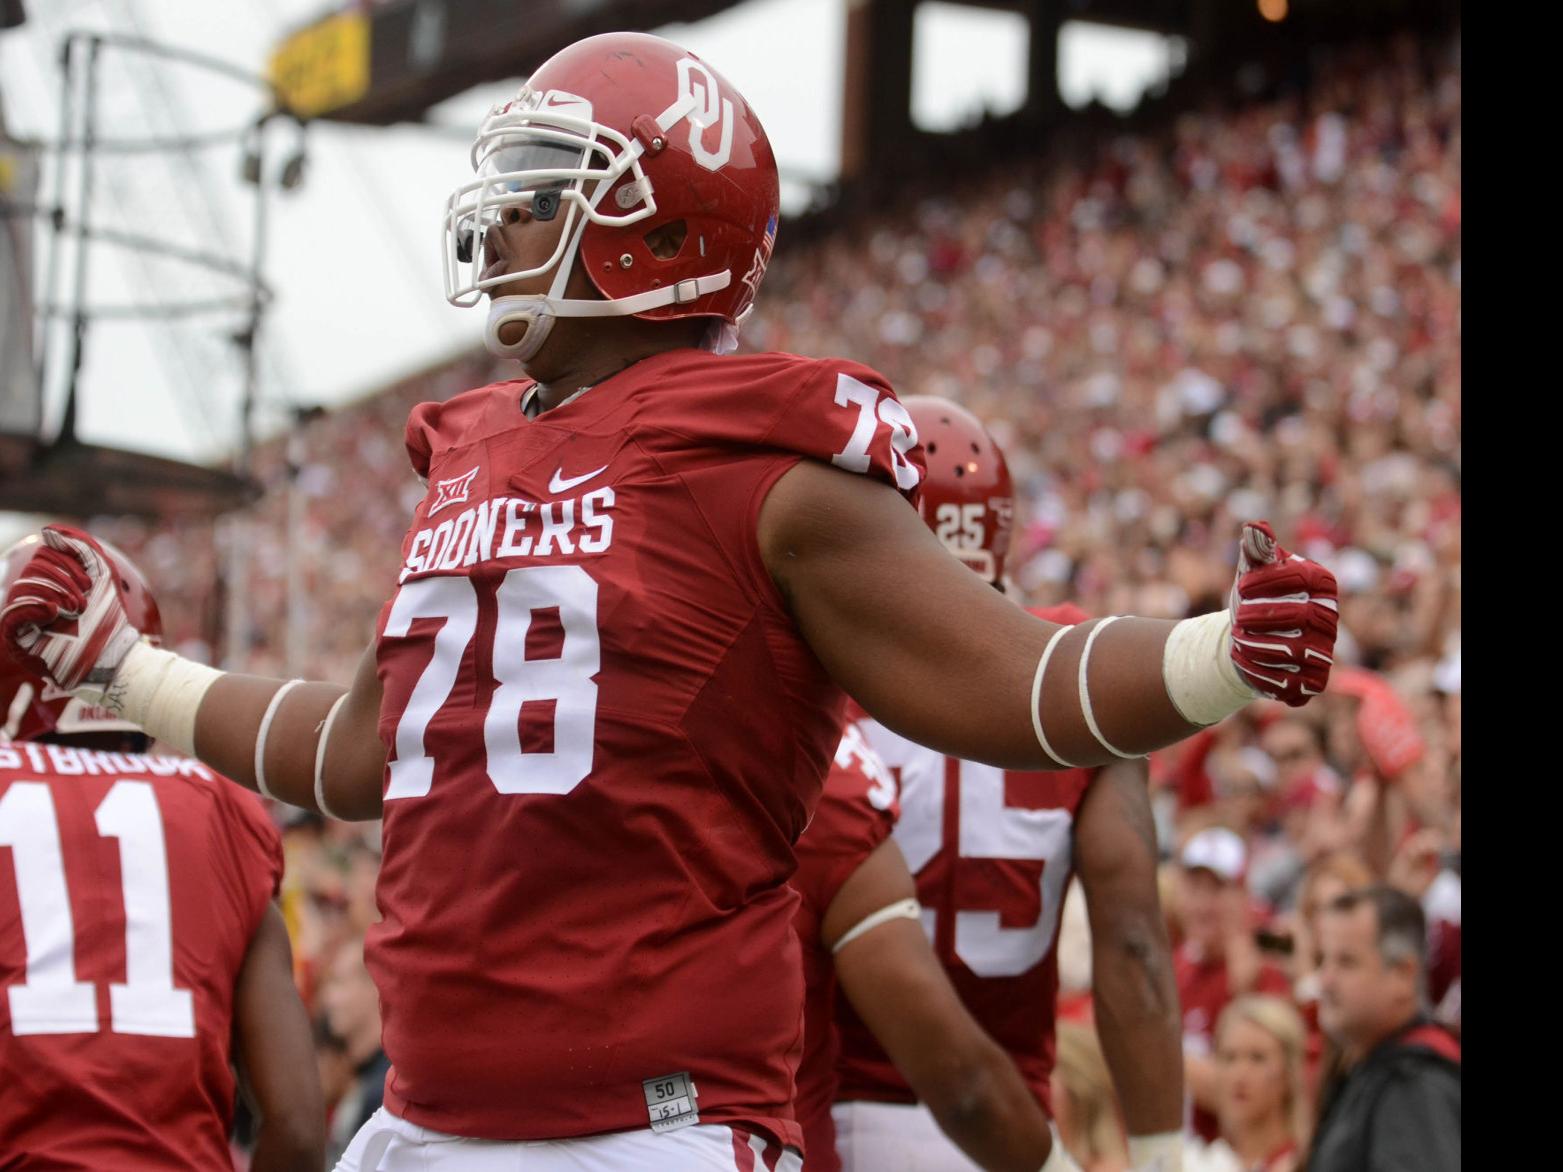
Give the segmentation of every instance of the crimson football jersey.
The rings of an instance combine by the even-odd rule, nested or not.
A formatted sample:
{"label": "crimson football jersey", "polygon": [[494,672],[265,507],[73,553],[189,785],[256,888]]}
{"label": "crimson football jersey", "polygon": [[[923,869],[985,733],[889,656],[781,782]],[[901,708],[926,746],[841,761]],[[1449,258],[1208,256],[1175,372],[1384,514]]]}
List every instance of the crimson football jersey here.
{"label": "crimson football jersey", "polygon": [[259,800],[191,759],[89,751],[35,743],[0,743],[0,984],[7,993],[0,1001],[0,1169],[211,1169],[231,1167],[228,1140],[236,1085],[229,1065],[235,981],[267,903],[276,893],[283,867],[280,838]]}
{"label": "crimson football jersey", "polygon": [[835,960],[820,940],[821,923],[839,890],[858,868],[891,834],[897,815],[895,778],[866,742],[855,723],[845,728],[811,823],[797,845],[798,867],[792,881],[801,898],[795,921],[804,959],[806,996],[804,1053],[798,1070],[795,1109],[804,1137],[808,1172],[840,1172],[831,1107],[836,1097],[839,1044],[834,1020]]}
{"label": "crimson football jersey", "polygon": [[[1016,772],[946,756],[892,733],[853,705],[853,714],[869,743],[891,769],[898,782],[901,815],[894,835],[916,880],[924,927],[960,998],[983,1028],[1009,1053],[1044,1108],[1050,1109],[1050,1076],[1056,1053],[1055,1012],[1058,984],[1056,941],[1063,898],[1073,871],[1073,819],[1096,771]],[[841,1042],[839,1099],[913,1103],[916,1096],[844,998],[836,999]],[[1081,615],[1071,607],[1072,615],[1039,610],[1032,612],[1054,622],[1074,622]]]}
{"label": "crimson football jersey", "polygon": [[381,993],[389,1110],[442,1132],[485,1138],[538,1139],[699,1122],[738,1124],[799,1144],[791,1103],[802,1038],[802,966],[793,925],[793,845],[808,822],[841,731],[843,699],[798,633],[757,548],[758,513],[770,487],[800,459],[814,458],[913,493],[922,473],[911,419],[875,373],[851,364],[774,354],[723,357],[685,349],[646,358],[532,420],[523,409],[529,382],[503,382],[413,409],[406,437],[414,467],[429,485],[404,542],[400,587],[380,615],[377,656],[384,697],[379,732],[391,751],[384,792],[384,854],[367,957]]}

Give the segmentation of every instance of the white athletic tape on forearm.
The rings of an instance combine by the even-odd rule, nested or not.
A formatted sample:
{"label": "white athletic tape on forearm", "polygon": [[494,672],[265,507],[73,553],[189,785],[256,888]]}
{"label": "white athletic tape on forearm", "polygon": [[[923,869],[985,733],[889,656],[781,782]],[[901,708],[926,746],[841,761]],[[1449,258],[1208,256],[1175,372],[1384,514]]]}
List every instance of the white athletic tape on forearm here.
{"label": "white athletic tape on forearm", "polygon": [[1052,1146],[1048,1159],[1038,1172],[1081,1172],[1079,1165],[1074,1161],[1065,1148],[1056,1126],[1050,1122],[1049,1127],[1052,1137]]}
{"label": "white athletic tape on forearm", "polygon": [[205,693],[224,673],[139,641],[125,656],[103,696],[102,703],[112,711],[141,728],[150,736],[189,756],[195,756],[194,739],[196,716]]}
{"label": "white athletic tape on forearm", "polygon": [[1071,763],[1065,760],[1051,745],[1044,731],[1040,711],[1040,697],[1043,678],[1050,659],[1059,641],[1074,626],[1064,626],[1055,631],[1045,647],[1037,667],[1031,692],[1031,712],[1034,731],[1040,746],[1050,759],[1066,767],[1074,767]]}
{"label": "white athletic tape on forearm", "polygon": [[1229,612],[1223,610],[1179,622],[1172,629],[1165,644],[1163,664],[1163,679],[1169,698],[1179,713],[1192,725],[1213,725],[1250,703],[1260,695],[1244,682],[1231,658],[1230,649],[1231,618]]}
{"label": "white athletic tape on forearm", "polygon": [[886,922],[900,918],[916,920],[920,918],[921,909],[918,900],[914,898],[908,898],[885,907],[867,916],[842,936],[832,948],[832,955],[839,953],[847,944]]}
{"label": "white athletic tape on forearm", "polygon": [[1079,662],[1078,679],[1079,698],[1087,726],[1100,745],[1109,752],[1122,759],[1137,759],[1138,755],[1123,752],[1110,743],[1102,733],[1095,718],[1089,690],[1087,670],[1092,647],[1098,635],[1121,616],[1110,616],[1101,620],[1089,633]]}
{"label": "white athletic tape on forearm", "polygon": [[290,691],[305,682],[301,679],[295,678],[283,684],[274,694],[265,711],[258,729],[255,752],[254,773],[257,790],[263,795],[269,798],[274,798],[265,781],[264,760],[265,749],[271,725],[280,708],[282,700]]}
{"label": "white athletic tape on forearm", "polygon": [[1128,1147],[1130,1172],[1181,1172],[1183,1161],[1183,1134],[1179,1131],[1171,1131],[1149,1136],[1128,1136]]}
{"label": "white athletic tape on forearm", "polygon": [[319,812],[327,817],[338,818],[327,806],[324,794],[324,768],[327,745],[334,721],[348,694],[344,692],[332,705],[321,727],[316,749],[314,776],[314,794]]}

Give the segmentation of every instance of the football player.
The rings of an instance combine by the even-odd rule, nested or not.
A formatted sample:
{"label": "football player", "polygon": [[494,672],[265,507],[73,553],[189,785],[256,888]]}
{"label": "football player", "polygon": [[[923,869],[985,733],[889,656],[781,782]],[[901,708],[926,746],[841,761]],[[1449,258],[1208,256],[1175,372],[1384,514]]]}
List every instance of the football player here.
{"label": "football player", "polygon": [[[232,1166],[228,1137],[235,1105],[235,1061],[261,1118],[251,1170],[281,1172],[321,1166],[325,1123],[308,1019],[293,982],[289,941],[274,899],[283,867],[280,837],[258,800],[194,760],[146,756],[147,739],[120,717],[83,703],[0,652],[0,988],[0,1166],[9,1169],[211,1169]],[[107,546],[104,570],[116,580],[125,618],[154,642],[162,633],[157,608],[133,564]],[[20,583],[39,541],[32,536],[0,554],[0,582]]]}
{"label": "football player", "polygon": [[[1009,771],[920,746],[865,717],[862,731],[898,777],[903,812],[894,836],[915,876],[922,923],[964,1003],[1015,1060],[1038,1100],[1049,1108],[1058,976],[1056,946],[1061,906],[1071,875],[1078,871],[1092,929],[1092,979],[1097,1028],[1124,1113],[1135,1172],[1171,1172],[1181,1161],[1182,1060],[1177,990],[1156,887],[1158,854],[1143,761],[1120,760],[1104,768],[1041,773]],[[919,506],[930,529],[982,581],[1002,592],[1013,514],[1013,485],[1004,455],[975,415],[947,400],[919,397],[903,401],[921,437],[926,463]],[[973,1166],[934,1126],[917,1087],[904,1078],[863,1021],[854,1001],[842,1007],[841,1101],[834,1111],[847,1172],[912,1166],[932,1172],[966,1170]],[[1068,604],[1034,612],[1047,621],[1073,625],[1087,621],[1083,612]]]}
{"label": "football player", "polygon": [[656,36],[614,32],[565,47],[483,120],[472,154],[476,172],[445,208],[448,296],[463,306],[489,297],[485,342],[527,375],[414,408],[405,433],[409,459],[428,487],[405,537],[403,565],[351,687],[221,673],[141,643],[88,536],[53,528],[38,560],[68,591],[14,590],[0,635],[62,686],[102,700],[163,739],[282,800],[352,819],[385,816],[378,923],[366,942],[392,1064],[382,1120],[368,1124],[344,1166],[360,1167],[370,1142],[460,1162],[453,1136],[493,1142],[554,1139],[546,1159],[681,1170],[795,1162],[800,1133],[789,1102],[800,1040],[802,978],[787,876],[842,728],[844,689],[890,728],[959,757],[1024,769],[1095,765],[1174,742],[1266,694],[1301,705],[1324,686],[1336,628],[1334,579],[1323,568],[1284,553],[1264,526],[1248,527],[1230,609],[1177,624],[1128,618],[1064,627],[1026,615],[955,564],[909,506],[923,469],[911,419],[879,374],[854,363],[773,353],[725,356],[763,278],[777,232],[777,167],[759,120],[736,89],[701,59]]}
{"label": "football player", "polygon": [[[1064,1167],[1062,1148],[1051,1141],[1048,1122],[1010,1056],[971,1017],[939,964],[915,916],[917,901],[913,880],[891,834],[896,815],[896,780],[853,724],[847,724],[813,817],[797,846],[798,868],[791,882],[802,897],[796,921],[804,956],[806,980],[805,1045],[798,1073],[795,1103],[810,1172],[842,1172],[831,1111],[837,1088],[838,1035],[833,1015],[837,988],[853,1006],[945,1134],[980,1167],[1008,1172],[1053,1172]],[[854,1167],[874,1166],[866,1154],[848,1157]]]}

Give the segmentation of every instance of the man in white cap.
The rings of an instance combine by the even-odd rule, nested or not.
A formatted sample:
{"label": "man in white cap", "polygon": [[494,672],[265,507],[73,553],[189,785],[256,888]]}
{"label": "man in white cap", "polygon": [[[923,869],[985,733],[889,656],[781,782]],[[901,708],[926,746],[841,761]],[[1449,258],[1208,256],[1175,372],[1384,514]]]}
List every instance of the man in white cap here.
{"label": "man in white cap", "polygon": [[1254,939],[1249,896],[1245,885],[1248,853],[1242,836],[1224,827],[1209,827],[1192,836],[1181,851],[1180,906],[1184,938],[1173,957],[1183,1019],[1186,1084],[1193,1102],[1191,1129],[1208,1143],[1220,1134],[1214,1110],[1214,1066],[1210,1058],[1215,1024],[1225,1006],[1235,997],[1252,992],[1290,996],[1290,985],[1283,971],[1260,958]]}

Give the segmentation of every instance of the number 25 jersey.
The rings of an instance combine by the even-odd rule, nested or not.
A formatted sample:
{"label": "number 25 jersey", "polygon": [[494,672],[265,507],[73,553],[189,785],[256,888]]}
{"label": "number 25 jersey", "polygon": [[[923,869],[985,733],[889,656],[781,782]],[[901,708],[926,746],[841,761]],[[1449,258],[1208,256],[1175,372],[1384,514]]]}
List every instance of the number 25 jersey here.
{"label": "number 25 jersey", "polygon": [[[1056,1053],[1055,1014],[1058,982],[1057,933],[1063,898],[1073,869],[1073,822],[1096,771],[1088,769],[1036,772],[1008,771],[947,756],[902,738],[854,708],[864,737],[898,777],[902,814],[894,835],[915,878],[926,932],[963,1003],[987,1032],[1011,1055],[1039,1102],[1050,1111],[1050,1076]],[[849,1004],[838,998],[841,1051],[839,1099],[912,1103],[916,1097]],[[1076,607],[1066,604],[1030,612],[1049,621],[1073,624],[1086,618]]]}
{"label": "number 25 jersey", "polygon": [[[391,751],[384,792],[384,855],[367,958],[381,992],[389,1109],[409,1121],[458,1135],[537,1140],[689,1122],[743,1124],[799,1145],[790,1103],[801,1041],[803,986],[788,877],[840,733],[842,697],[798,634],[760,558],[755,528],[766,493],[801,458],[816,458],[912,492],[921,476],[911,419],[878,377],[863,367],[776,354],[722,357],[684,349],[647,358],[533,420],[521,409],[528,382],[502,383],[415,408],[408,426],[408,453],[430,487],[406,537],[399,589],[381,613],[377,654],[384,695],[379,732]],[[664,1076],[688,1073],[695,1093],[673,1119],[647,1105]]]}

